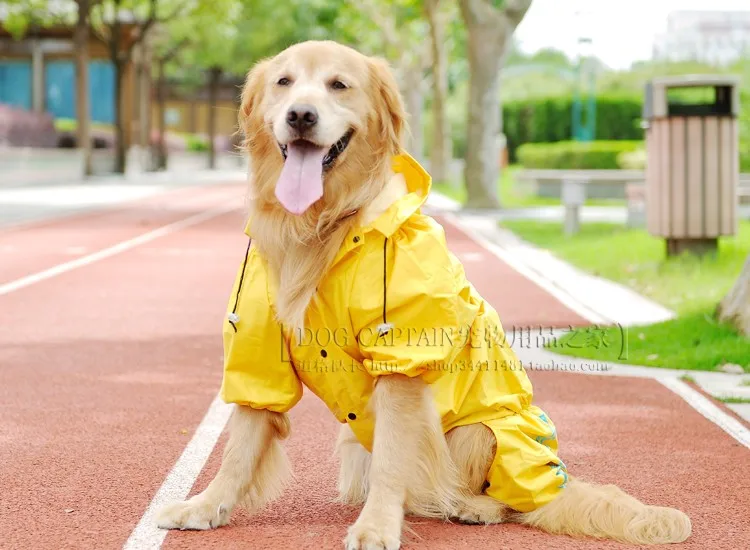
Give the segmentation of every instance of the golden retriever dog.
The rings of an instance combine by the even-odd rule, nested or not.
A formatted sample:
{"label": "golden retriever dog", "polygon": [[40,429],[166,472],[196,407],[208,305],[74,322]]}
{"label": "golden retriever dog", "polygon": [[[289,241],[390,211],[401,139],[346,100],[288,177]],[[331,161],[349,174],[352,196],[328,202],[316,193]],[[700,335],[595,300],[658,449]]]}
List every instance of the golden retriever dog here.
{"label": "golden retriever dog", "polygon": [[[226,525],[237,505],[254,512],[283,492],[291,470],[281,442],[291,432],[287,412],[301,397],[303,384],[323,399],[342,426],[336,447],[341,463],[338,481],[341,502],[363,507],[343,542],[348,550],[399,549],[405,514],[482,524],[521,523],[552,533],[603,538],[642,544],[680,542],[691,534],[690,520],[678,510],[644,504],[615,487],[592,484],[570,477],[557,454],[556,432],[549,418],[531,403],[531,386],[523,370],[474,368],[447,372],[424,367],[443,360],[454,366],[473,358],[514,360],[510,347],[491,338],[478,345],[405,345],[399,332],[407,323],[464,325],[483,333],[498,326],[496,313],[466,281],[459,261],[447,251],[441,226],[418,210],[429,189],[429,176],[401,149],[406,116],[395,80],[387,64],[337,43],[312,41],[298,44],[252,67],[245,84],[239,118],[250,160],[249,245],[231,297],[224,328],[225,370],[222,397],[235,406],[220,470],[204,491],[186,501],[170,504],[157,513],[158,526],[169,529],[209,529]],[[303,345],[301,335],[309,327],[353,333],[357,338],[319,346]],[[329,361],[345,357],[355,364],[351,372],[307,368],[314,356]],[[376,339],[392,337],[391,346],[366,343],[365,332],[374,330]],[[394,368],[378,371],[382,358]],[[291,360],[276,357],[282,348]]]}

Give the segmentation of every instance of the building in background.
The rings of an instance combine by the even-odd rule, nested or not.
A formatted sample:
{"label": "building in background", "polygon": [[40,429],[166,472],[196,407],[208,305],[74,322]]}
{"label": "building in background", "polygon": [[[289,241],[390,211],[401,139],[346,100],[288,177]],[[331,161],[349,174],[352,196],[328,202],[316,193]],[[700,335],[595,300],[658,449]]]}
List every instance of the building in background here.
{"label": "building in background", "polygon": [[[210,103],[209,94],[207,86],[184,85],[177,79],[169,79],[165,84],[164,94],[165,98],[164,106],[165,128],[167,132],[208,136],[209,130],[208,126]],[[229,140],[236,133],[240,94],[245,79],[223,73],[218,85],[215,109],[217,136],[223,136]],[[158,122],[160,108],[156,86],[154,86],[153,95],[151,103],[151,119]]]}
{"label": "building in background", "polygon": [[653,56],[655,60],[679,62],[680,61],[696,61],[719,66],[724,66],[732,63],[743,57],[750,57],[750,11],[677,11],[669,14],[666,31],[655,38]]}
{"label": "building in background", "polygon": [[[76,120],[76,84],[74,30],[70,25],[31,29],[23,37],[16,39],[2,27],[2,5],[0,1],[0,108],[50,115],[59,127],[69,127],[63,122]],[[154,140],[158,125],[159,107],[151,69],[153,61],[148,41],[137,44],[132,60],[125,64],[121,97],[126,147],[134,145],[146,147]],[[116,94],[114,67],[110,60],[107,47],[91,33],[89,40],[89,116],[95,126],[91,129],[109,145],[113,144]],[[197,79],[190,85],[181,86],[179,82],[168,82],[166,87],[165,130],[177,134],[207,135],[210,105],[207,88]],[[237,129],[237,109],[243,80],[224,75],[220,81],[215,109],[217,136],[222,136],[222,143],[230,144]],[[123,45],[136,27],[129,23],[123,23]],[[0,124],[0,146],[6,141]]]}
{"label": "building in background", "polygon": [[[45,28],[31,29],[23,38],[15,39],[0,26],[0,104],[13,108],[40,113],[48,113],[55,119],[76,119],[76,94],[74,29],[69,26],[56,26]],[[92,35],[89,40],[89,83],[90,121],[109,126],[114,123],[116,98],[114,67],[110,61],[107,47]],[[149,101],[150,71],[146,65],[142,67],[131,61],[124,65],[122,100],[121,107],[124,121],[128,121],[125,127],[125,138],[127,145],[138,143],[140,133],[147,137],[149,105],[140,110],[140,101]],[[128,36],[134,27],[124,24],[123,36]]]}

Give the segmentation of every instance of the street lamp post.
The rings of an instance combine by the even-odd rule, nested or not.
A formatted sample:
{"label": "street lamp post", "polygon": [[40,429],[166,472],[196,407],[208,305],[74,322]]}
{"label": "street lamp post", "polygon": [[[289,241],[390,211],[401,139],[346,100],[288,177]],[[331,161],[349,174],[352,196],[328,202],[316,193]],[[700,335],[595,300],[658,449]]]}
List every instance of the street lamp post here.
{"label": "street lamp post", "polygon": [[[578,62],[572,115],[573,115],[572,127],[574,140],[587,142],[595,139],[596,117],[596,96],[595,92],[596,76],[592,55],[579,55]],[[584,46],[591,44],[591,39],[582,37],[579,41],[579,45]]]}
{"label": "street lamp post", "polygon": [[[573,140],[581,142],[589,142],[594,139],[596,124],[595,69],[592,47],[592,39],[585,35],[581,28],[577,44],[578,48],[577,63],[575,74],[574,97],[572,108],[572,128]],[[562,182],[561,195],[565,209],[565,217],[564,230],[566,235],[573,235],[579,231],[580,221],[580,211],[585,202],[587,187],[589,182],[587,177],[573,174]],[[575,15],[580,16],[582,11],[577,11]],[[585,95],[585,114],[584,111],[584,100]]]}
{"label": "street lamp post", "polygon": [[[575,141],[589,142],[595,138],[596,118],[596,96],[595,92],[596,78],[596,70],[593,53],[593,40],[585,33],[589,29],[580,28],[577,43],[578,49],[575,85],[574,90],[574,99],[572,107],[572,136]],[[585,13],[579,9],[575,15],[579,17]]]}

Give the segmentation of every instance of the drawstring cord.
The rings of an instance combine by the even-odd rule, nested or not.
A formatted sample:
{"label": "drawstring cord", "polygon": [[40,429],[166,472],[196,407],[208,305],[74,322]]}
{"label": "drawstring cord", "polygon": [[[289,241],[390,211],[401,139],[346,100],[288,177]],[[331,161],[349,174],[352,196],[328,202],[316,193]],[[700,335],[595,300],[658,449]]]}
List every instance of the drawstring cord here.
{"label": "drawstring cord", "polygon": [[[238,303],[242,287],[250,249],[252,241],[251,237],[248,242],[241,273],[233,308],[231,313],[229,313],[227,317],[229,322],[233,328],[235,333],[237,332],[236,322],[237,324],[239,322],[240,318],[236,311],[237,311]],[[360,210],[356,209],[344,215],[341,219],[347,218],[357,213]]]}
{"label": "drawstring cord", "polygon": [[239,316],[236,312],[241,291],[244,280],[244,275],[246,268],[248,259],[249,251],[252,241],[252,239],[249,239],[246,251],[239,282],[237,291],[232,312],[228,316],[228,320],[236,334],[237,330],[236,323],[240,320]]}
{"label": "drawstring cord", "polygon": [[388,237],[385,236],[383,250],[383,309],[382,314],[383,322],[377,326],[378,333],[381,337],[387,334],[393,327],[393,323],[388,323],[386,315],[387,307],[387,249]]}
{"label": "drawstring cord", "polygon": [[[387,334],[393,328],[393,324],[387,321],[387,248],[388,238],[384,238],[383,253],[383,305],[382,316],[383,322],[377,326],[378,333],[381,337]],[[228,320],[235,333],[237,332],[236,324],[240,319],[239,315],[236,313],[245,273],[252,239],[249,239],[244,259],[240,277],[232,311],[228,316]]]}

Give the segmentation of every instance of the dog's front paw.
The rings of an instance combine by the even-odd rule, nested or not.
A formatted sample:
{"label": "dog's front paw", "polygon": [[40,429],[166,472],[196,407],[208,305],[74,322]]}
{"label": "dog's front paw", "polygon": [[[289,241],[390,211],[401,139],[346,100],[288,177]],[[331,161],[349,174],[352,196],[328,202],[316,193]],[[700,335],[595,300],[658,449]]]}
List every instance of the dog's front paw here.
{"label": "dog's front paw", "polygon": [[356,523],[349,528],[345,542],[346,550],[398,550],[401,544],[400,539],[401,529],[399,524],[389,526],[388,522],[377,522],[365,520],[363,521],[361,517]]}
{"label": "dog's front paw", "polygon": [[206,530],[215,528],[225,525],[229,522],[231,512],[225,505],[212,503],[201,495],[197,495],[186,501],[180,502],[175,502],[165,506],[156,513],[157,527],[164,529],[197,530]]}

